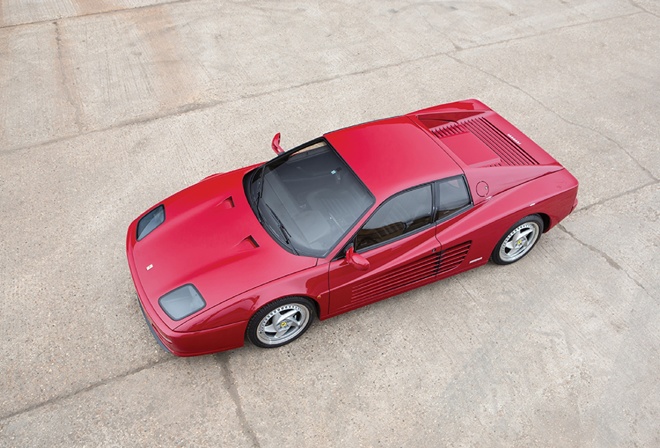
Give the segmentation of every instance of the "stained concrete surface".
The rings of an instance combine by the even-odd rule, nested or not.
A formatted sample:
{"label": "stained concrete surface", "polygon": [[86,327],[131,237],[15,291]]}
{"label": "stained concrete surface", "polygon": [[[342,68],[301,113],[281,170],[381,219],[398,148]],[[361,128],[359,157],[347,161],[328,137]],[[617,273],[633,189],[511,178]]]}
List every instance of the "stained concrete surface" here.
{"label": "stained concrete surface", "polygon": [[[5,347],[0,356],[0,446],[405,446],[660,446],[660,350],[659,215],[660,8],[656,1],[407,2],[130,1],[2,1],[0,5],[0,331]],[[561,161],[581,181],[580,206],[524,260],[507,268],[490,265],[315,325],[300,341],[275,351],[246,347],[232,352],[192,359],[173,358],[158,348],[142,320],[125,260],[124,240],[127,223],[156,201],[214,172],[226,171],[271,157],[269,139],[278,130],[288,148],[329,130],[467,97],[478,97],[509,119]]]}

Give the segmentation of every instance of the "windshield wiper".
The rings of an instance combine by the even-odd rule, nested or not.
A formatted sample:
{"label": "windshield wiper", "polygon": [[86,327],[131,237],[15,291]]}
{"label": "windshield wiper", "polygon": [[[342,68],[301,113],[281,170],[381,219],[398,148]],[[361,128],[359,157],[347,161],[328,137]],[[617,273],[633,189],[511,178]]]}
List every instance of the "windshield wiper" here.
{"label": "windshield wiper", "polygon": [[290,246],[293,251],[296,255],[299,255],[298,251],[295,248],[291,242],[291,235],[286,229],[282,222],[269,205],[265,204],[268,209],[273,217],[276,221],[281,232],[285,240],[286,244]]}
{"label": "windshield wiper", "polygon": [[254,206],[257,217],[260,223],[263,223],[263,217],[259,208],[259,203],[263,194],[264,182],[265,168],[268,163],[264,163],[261,167],[254,172],[252,178],[250,182],[252,186],[254,183],[254,178],[260,174],[261,179],[261,183],[259,187],[259,191],[258,191]]}

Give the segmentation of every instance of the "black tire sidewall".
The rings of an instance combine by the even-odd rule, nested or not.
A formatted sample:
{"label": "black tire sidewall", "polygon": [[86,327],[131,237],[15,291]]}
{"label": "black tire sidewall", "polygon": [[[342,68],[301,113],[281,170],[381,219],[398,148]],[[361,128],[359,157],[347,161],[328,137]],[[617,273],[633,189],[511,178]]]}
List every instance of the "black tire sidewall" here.
{"label": "black tire sidewall", "polygon": [[[533,214],[535,215],[529,215],[521,219],[512,225],[504,234],[497,243],[491,254],[491,259],[495,264],[502,265],[507,265],[512,264],[526,257],[539,241],[544,230],[544,225],[543,221],[539,215]],[[539,227],[539,234],[532,246],[522,257],[512,261],[507,261],[500,259],[499,252],[501,246],[509,234],[517,227],[528,222],[535,222]]]}
{"label": "black tire sidewall", "polygon": [[[268,303],[258,310],[250,319],[246,330],[246,334],[251,343],[257,347],[266,348],[276,348],[281,347],[296,340],[306,332],[314,320],[316,312],[314,304],[310,299],[303,297],[284,297]],[[266,344],[259,340],[257,333],[259,324],[263,318],[273,310],[288,304],[294,304],[307,308],[309,313],[309,318],[304,328],[293,338],[279,344]]]}

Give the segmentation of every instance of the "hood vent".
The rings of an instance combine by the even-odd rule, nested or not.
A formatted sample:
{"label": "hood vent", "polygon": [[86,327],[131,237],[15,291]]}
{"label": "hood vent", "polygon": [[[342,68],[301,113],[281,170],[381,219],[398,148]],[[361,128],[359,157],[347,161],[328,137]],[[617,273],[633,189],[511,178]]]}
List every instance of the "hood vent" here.
{"label": "hood vent", "polygon": [[228,197],[216,205],[219,207],[226,209],[230,209],[235,207],[233,199],[231,196]]}
{"label": "hood vent", "polygon": [[250,250],[255,249],[259,247],[259,245],[254,238],[250,235],[242,240],[239,244],[236,245],[237,250],[240,251]]}
{"label": "hood vent", "polygon": [[457,135],[463,133],[470,132],[478,138],[491,150],[500,157],[501,162],[490,166],[521,166],[538,165],[539,163],[518,144],[504,134],[485,118],[481,117],[470,118],[465,120],[444,125],[431,129],[431,132],[440,139]]}

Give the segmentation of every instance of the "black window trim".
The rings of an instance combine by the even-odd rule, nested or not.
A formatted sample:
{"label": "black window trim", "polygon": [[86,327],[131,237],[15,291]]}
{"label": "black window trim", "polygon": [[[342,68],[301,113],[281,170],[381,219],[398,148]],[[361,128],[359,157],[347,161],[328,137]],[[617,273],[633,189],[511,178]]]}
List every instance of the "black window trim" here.
{"label": "black window trim", "polygon": [[[243,179],[244,191],[247,201],[257,220],[259,221],[259,216],[258,212],[255,208],[251,198],[252,191],[251,190],[254,177],[258,171],[264,169],[273,162],[278,161],[276,167],[280,164],[284,163],[292,156],[299,151],[305,148],[319,143],[323,143],[328,146],[345,165],[351,173],[364,188],[371,199],[371,203],[360,215],[356,220],[353,227],[349,227],[342,235],[332,247],[321,256],[317,256],[297,253],[293,250],[283,241],[265,224],[260,222],[261,226],[278,245],[288,252],[297,256],[315,258],[318,260],[323,259],[333,252],[339,245],[339,244],[355,227],[369,211],[373,206],[376,200],[375,196],[340,153],[324,136],[320,136],[284,152],[256,167],[245,175]],[[342,249],[341,253],[345,250]]]}
{"label": "black window trim", "polygon": [[[359,232],[379,210],[391,200],[400,195],[427,186],[431,186],[431,217],[433,217],[435,213],[435,205],[434,198],[435,193],[434,182],[429,182],[417,185],[398,192],[387,198],[380,204],[354,233],[342,250],[340,250],[333,260],[337,260],[343,258],[346,252],[350,246],[354,245],[355,240]],[[396,237],[368,247],[355,251],[361,254],[365,252],[399,240],[417,233],[428,229],[436,224],[433,220],[429,224],[409,232]]]}
{"label": "black window trim", "polygon": [[386,199],[380,204],[354,233],[350,239],[338,253],[333,257],[332,261],[343,259],[349,247],[354,246],[355,240],[359,232],[363,227],[378,211],[382,207],[392,199],[407,192],[430,185],[431,187],[431,197],[432,203],[431,212],[431,216],[434,217],[437,211],[436,198],[438,194],[437,190],[440,182],[445,181],[450,181],[457,178],[462,178],[468,194],[469,203],[452,213],[438,220],[432,220],[429,224],[394,238],[356,251],[361,254],[369,251],[400,240],[407,237],[436,226],[459,215],[472,208],[474,204],[467,179],[463,173],[458,175],[440,179],[434,181],[421,184],[399,191]]}
{"label": "black window trim", "polygon": [[434,186],[433,185],[434,196],[433,213],[435,217],[437,210],[435,199],[438,192],[437,190],[439,187],[440,182],[446,181],[450,181],[454,179],[461,178],[463,179],[464,185],[467,191],[469,202],[464,206],[450,214],[443,217],[434,221],[434,224],[438,225],[464,212],[473,207],[474,204],[472,196],[470,191],[469,184],[464,174],[454,176],[437,180],[433,182]]}

